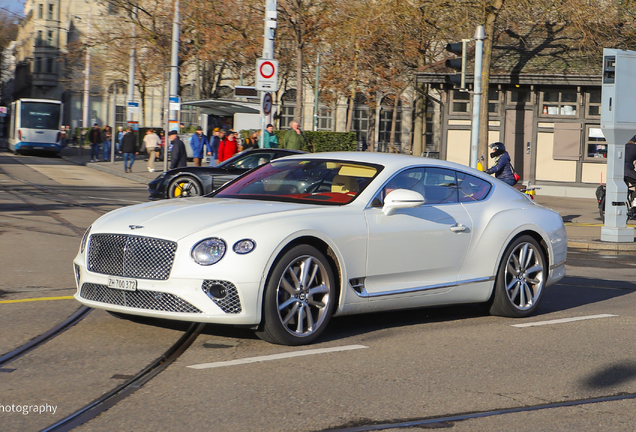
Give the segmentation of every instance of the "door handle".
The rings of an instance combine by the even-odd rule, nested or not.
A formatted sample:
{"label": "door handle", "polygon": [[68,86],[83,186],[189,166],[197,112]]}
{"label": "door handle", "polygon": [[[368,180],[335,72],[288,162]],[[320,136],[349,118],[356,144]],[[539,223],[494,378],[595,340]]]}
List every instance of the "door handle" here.
{"label": "door handle", "polygon": [[463,225],[459,224],[456,225],[449,228],[453,232],[465,232],[467,229],[467,227]]}

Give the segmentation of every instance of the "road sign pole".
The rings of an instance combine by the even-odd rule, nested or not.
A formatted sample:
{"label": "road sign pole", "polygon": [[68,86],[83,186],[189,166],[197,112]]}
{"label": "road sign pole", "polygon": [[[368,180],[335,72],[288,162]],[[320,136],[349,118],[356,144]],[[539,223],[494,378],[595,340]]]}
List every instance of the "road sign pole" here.
{"label": "road sign pole", "polygon": [[[266,0],[264,31],[264,42],[262,55],[262,59],[269,60],[274,60],[274,44],[275,32],[277,25],[277,0]],[[259,141],[259,147],[262,147],[264,140],[264,136],[267,116],[264,111],[264,104],[267,91],[261,91],[261,133]],[[261,76],[261,65],[258,61],[256,73],[258,81]],[[268,89],[271,91],[277,91],[277,88],[275,84],[274,88]]]}

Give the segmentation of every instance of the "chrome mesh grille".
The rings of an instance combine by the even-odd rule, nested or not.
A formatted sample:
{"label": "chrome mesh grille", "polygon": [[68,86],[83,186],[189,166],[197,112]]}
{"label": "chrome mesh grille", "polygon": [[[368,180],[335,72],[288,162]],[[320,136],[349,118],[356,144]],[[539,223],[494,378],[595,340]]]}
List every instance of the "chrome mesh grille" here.
{"label": "chrome mesh grille", "polygon": [[109,304],[140,309],[160,311],[186,313],[204,313],[191,304],[172,294],[168,293],[147,290],[127,291],[112,289],[100,284],[86,283],[82,285],[80,295],[83,299]]}
{"label": "chrome mesh grille", "polygon": [[[242,310],[241,304],[237,289],[231,282],[218,280],[203,280],[202,289],[210,298],[210,299],[226,313],[233,314],[239,314]],[[224,297],[218,298],[214,296],[210,293],[210,288],[215,285],[220,285],[224,287],[226,291],[226,295]]]}
{"label": "chrome mesh grille", "polygon": [[142,279],[161,280],[168,279],[172,267],[177,246],[176,242],[138,236],[111,234],[95,234],[90,237],[88,253],[88,269],[93,272],[110,275]]}

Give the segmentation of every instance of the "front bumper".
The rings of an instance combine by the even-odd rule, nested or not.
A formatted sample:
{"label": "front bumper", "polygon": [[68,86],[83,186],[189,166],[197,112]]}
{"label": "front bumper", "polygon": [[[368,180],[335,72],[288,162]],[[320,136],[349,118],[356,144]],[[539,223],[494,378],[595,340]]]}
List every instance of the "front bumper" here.
{"label": "front bumper", "polygon": [[87,271],[81,264],[75,261],[75,269],[77,288],[75,298],[81,303],[89,307],[133,315],[188,321],[240,325],[255,325],[259,323],[257,299],[260,282],[247,283],[243,282],[239,284],[221,278],[215,279],[200,279],[170,278],[165,281],[137,279],[136,291],[126,291],[108,287],[108,276]]}

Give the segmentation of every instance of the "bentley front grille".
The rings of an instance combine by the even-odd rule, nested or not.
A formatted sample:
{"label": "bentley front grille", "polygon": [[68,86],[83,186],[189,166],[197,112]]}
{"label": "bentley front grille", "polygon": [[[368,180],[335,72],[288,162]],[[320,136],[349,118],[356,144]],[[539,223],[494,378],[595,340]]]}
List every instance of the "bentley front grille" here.
{"label": "bentley front grille", "polygon": [[127,291],[108,288],[106,285],[86,283],[82,285],[80,296],[86,300],[115,305],[148,310],[185,313],[204,313],[191,304],[175,295],[168,293],[146,290]]}
{"label": "bentley front grille", "polygon": [[95,234],[90,237],[88,252],[88,269],[93,272],[103,274],[141,279],[162,280],[168,279],[172,267],[177,246],[176,242],[137,236],[113,234]]}
{"label": "bentley front grille", "polygon": [[239,314],[242,310],[241,304],[237,289],[231,282],[218,280],[203,280],[202,289],[214,303],[222,309],[225,313],[232,314]]}

